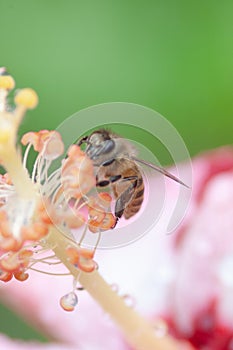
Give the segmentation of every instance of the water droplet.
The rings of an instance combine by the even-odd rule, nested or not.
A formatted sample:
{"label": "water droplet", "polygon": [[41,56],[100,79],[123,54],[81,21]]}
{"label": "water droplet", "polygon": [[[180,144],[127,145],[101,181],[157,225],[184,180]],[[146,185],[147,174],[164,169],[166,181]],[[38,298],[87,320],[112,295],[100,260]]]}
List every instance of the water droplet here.
{"label": "water droplet", "polygon": [[114,284],[111,284],[111,288],[113,292],[118,293],[119,289],[118,285],[116,283],[112,283]]}
{"label": "water droplet", "polygon": [[165,321],[161,320],[157,320],[154,324],[155,333],[156,337],[160,338],[165,336],[166,335],[168,331],[168,327]]}
{"label": "water droplet", "polygon": [[63,296],[60,300],[60,304],[62,308],[66,311],[73,311],[75,307],[78,303],[78,299],[77,295],[73,292],[71,292]]}
{"label": "water droplet", "polygon": [[134,298],[130,295],[128,294],[126,294],[121,297],[124,299],[125,303],[128,307],[132,307],[133,308],[135,306],[136,302]]}

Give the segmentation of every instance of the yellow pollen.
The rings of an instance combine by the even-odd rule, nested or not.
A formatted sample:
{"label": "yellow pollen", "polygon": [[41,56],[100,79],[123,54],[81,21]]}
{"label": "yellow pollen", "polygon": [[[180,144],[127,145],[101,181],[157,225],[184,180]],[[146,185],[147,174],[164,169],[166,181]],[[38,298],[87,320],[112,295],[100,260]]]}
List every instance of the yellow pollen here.
{"label": "yellow pollen", "polygon": [[16,105],[22,106],[26,108],[27,109],[33,109],[37,106],[38,102],[38,97],[36,93],[33,89],[29,88],[25,88],[17,92],[17,93],[14,100]]}
{"label": "yellow pollen", "polygon": [[15,87],[15,82],[13,78],[9,75],[4,75],[0,76],[0,89],[11,90]]}

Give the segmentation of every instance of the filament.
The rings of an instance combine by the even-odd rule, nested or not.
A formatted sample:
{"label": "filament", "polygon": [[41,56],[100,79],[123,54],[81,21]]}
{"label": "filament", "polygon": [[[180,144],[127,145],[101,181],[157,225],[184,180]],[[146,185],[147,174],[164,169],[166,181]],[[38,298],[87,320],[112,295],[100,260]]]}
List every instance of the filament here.
{"label": "filament", "polygon": [[26,168],[27,161],[28,157],[32,144],[30,143],[29,143],[24,153],[23,162],[23,167]]}
{"label": "filament", "polygon": [[94,248],[94,252],[95,252],[98,246],[101,239],[101,235],[102,233],[99,229],[97,241]]}
{"label": "filament", "polygon": [[88,226],[86,225],[84,229],[83,233],[78,243],[78,244],[80,247],[86,235]]}
{"label": "filament", "polygon": [[39,272],[43,274],[55,276],[69,276],[73,274],[71,273],[55,273],[49,272],[34,268],[30,267],[29,269],[36,272]]}

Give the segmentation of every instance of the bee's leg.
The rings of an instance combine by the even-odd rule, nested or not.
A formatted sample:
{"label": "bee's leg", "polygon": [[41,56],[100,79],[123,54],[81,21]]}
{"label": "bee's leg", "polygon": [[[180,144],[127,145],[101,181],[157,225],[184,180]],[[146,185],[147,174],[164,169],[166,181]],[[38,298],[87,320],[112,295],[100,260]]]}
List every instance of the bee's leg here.
{"label": "bee's leg", "polygon": [[114,175],[116,176],[112,176],[107,180],[98,181],[98,176],[96,179],[96,186],[101,187],[105,187],[117,181],[122,182],[128,181],[129,185],[126,190],[122,193],[121,194],[116,201],[115,210],[115,214],[116,220],[115,225],[111,228],[113,229],[116,225],[118,221],[122,216],[126,207],[132,196],[133,195],[138,182],[138,177],[136,176],[131,176],[122,178],[122,176],[120,175]]}
{"label": "bee's leg", "polygon": [[[109,180],[103,180],[99,181],[98,176],[96,176],[96,186],[99,187],[105,187],[111,184],[112,183],[113,183],[120,180],[122,176],[120,175],[114,175],[116,176],[111,176],[110,175]],[[111,228],[112,229],[116,227],[114,226],[116,226],[119,219],[122,215],[121,213],[121,215],[117,217],[115,212],[115,214],[116,220],[114,224]]]}
{"label": "bee's leg", "polygon": [[128,187],[127,188],[118,198],[116,202],[115,209],[115,216],[117,219],[117,220],[121,218],[128,203],[132,197],[133,193],[134,195],[135,188],[137,185],[138,177],[136,176],[128,176],[130,177],[125,177],[120,180],[121,181],[128,181],[130,182]]}

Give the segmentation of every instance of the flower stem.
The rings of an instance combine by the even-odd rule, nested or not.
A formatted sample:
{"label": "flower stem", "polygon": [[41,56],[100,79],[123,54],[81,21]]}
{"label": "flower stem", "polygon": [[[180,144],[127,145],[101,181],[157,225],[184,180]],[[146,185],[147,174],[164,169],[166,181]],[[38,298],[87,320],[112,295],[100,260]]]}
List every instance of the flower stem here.
{"label": "flower stem", "polygon": [[71,244],[54,226],[46,239],[48,244],[52,247],[55,254],[63,263],[76,279],[79,275],[79,280],[81,284],[87,291],[115,321],[121,329],[128,343],[136,350],[150,350],[154,349],[159,350],[177,350],[182,348],[178,346],[178,342],[169,336],[165,336],[161,338],[156,337],[155,331],[152,325],[142,317],[133,309],[127,306],[122,298],[115,292],[112,289],[101,276],[97,270],[90,273],[86,273],[82,272],[80,275],[80,270],[77,269],[68,261],[65,249]]}

